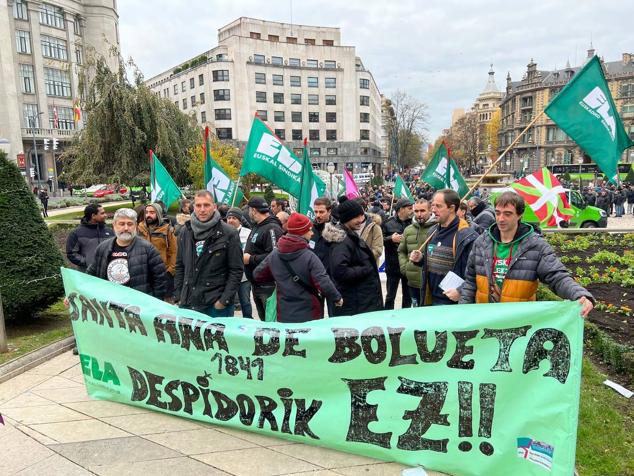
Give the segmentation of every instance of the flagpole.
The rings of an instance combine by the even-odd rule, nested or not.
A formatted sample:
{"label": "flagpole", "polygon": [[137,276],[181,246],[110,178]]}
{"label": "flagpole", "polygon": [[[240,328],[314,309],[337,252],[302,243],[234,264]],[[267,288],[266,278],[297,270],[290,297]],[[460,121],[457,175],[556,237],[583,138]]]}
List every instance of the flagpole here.
{"label": "flagpole", "polygon": [[543,109],[539,114],[537,114],[518,136],[515,139],[492,164],[485,172],[480,178],[468,191],[461,199],[463,199],[468,196],[481,184],[483,180],[495,167],[499,162],[503,159],[507,152],[513,148],[519,140],[535,123],[545,112]]}

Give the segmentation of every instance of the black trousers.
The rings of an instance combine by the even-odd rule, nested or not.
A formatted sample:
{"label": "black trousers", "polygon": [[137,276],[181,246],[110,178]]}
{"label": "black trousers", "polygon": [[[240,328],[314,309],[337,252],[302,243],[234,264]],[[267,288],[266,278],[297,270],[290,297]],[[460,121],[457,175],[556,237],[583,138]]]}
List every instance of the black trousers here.
{"label": "black trousers", "polygon": [[275,289],[275,286],[260,286],[253,284],[252,289],[258,315],[260,320],[263,321],[265,320],[266,310],[266,302],[268,298],[272,295]]}
{"label": "black trousers", "polygon": [[408,284],[406,277],[401,275],[395,275],[387,274],[387,284],[386,282],[387,291],[385,301],[384,309],[388,310],[393,309],[398,289],[399,283],[401,284],[402,294],[402,308],[407,308],[411,307],[411,301]]}

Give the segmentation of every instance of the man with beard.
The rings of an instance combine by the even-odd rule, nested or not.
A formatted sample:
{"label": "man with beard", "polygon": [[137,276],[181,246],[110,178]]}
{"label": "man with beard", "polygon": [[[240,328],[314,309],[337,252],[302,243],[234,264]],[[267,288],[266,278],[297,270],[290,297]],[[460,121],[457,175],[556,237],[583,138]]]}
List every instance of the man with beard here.
{"label": "man with beard", "polygon": [[313,204],[313,209],[315,216],[313,222],[312,232],[313,232],[312,238],[309,242],[309,246],[321,261],[328,274],[329,272],[329,257],[330,243],[323,238],[322,234],[327,223],[331,223],[331,219],[332,203],[328,197],[318,197]]}
{"label": "man with beard", "polygon": [[127,208],[121,208],[114,213],[113,226],[116,237],[104,241],[96,248],[94,261],[87,269],[88,274],[119,284],[123,285],[161,299],[166,296],[166,269],[160,255],[153,245],[142,239],[137,239],[137,215],[134,210]]}
{"label": "man with beard", "polygon": [[385,270],[387,278],[386,286],[387,290],[385,301],[385,310],[393,310],[399,285],[401,283],[402,301],[402,308],[409,308],[411,303],[407,281],[406,277],[401,272],[398,255],[398,248],[402,240],[404,229],[412,224],[413,203],[407,198],[400,198],[395,206],[395,215],[391,217],[383,223],[383,234],[385,254]]}
{"label": "man with beard", "polygon": [[179,307],[197,310],[213,317],[232,317],[234,312],[234,298],[239,288],[243,272],[242,257],[242,249],[238,233],[233,227],[222,221],[220,213],[216,208],[212,194],[206,190],[196,192],[194,199],[194,209],[189,222],[185,223],[178,239],[178,253],[176,262],[175,289],[175,297],[179,302]]}
{"label": "man with beard", "polygon": [[322,234],[323,238],[330,243],[330,273],[343,299],[343,306],[334,308],[334,316],[352,316],[356,314],[381,310],[383,306],[381,285],[376,261],[372,251],[366,242],[361,238],[360,233],[366,219],[363,209],[356,200],[347,200],[340,204],[337,210],[340,222],[339,227],[327,222]]}
{"label": "man with beard", "polygon": [[419,307],[421,303],[421,268],[410,261],[409,257],[412,251],[419,249],[427,237],[430,228],[437,223],[436,219],[431,213],[431,208],[428,200],[424,199],[418,199],[413,207],[414,217],[412,224],[407,227],[404,232],[398,248],[398,255],[401,273],[407,278],[412,307]]}
{"label": "man with beard", "polygon": [[145,206],[144,217],[144,221],[140,222],[138,226],[138,235],[152,244],[158,251],[166,267],[167,272],[166,277],[167,283],[166,296],[166,300],[172,300],[174,285],[174,279],[177,251],[177,239],[174,232],[174,229],[168,221],[163,218],[163,208],[158,204],[152,203]]}
{"label": "man with beard", "polygon": [[113,230],[105,225],[106,219],[106,213],[103,207],[97,204],[88,204],[84,210],[84,216],[81,220],[79,227],[72,231],[68,237],[66,244],[66,253],[69,260],[79,268],[79,270],[85,272],[88,267],[94,261],[95,251],[100,243],[114,236]]}

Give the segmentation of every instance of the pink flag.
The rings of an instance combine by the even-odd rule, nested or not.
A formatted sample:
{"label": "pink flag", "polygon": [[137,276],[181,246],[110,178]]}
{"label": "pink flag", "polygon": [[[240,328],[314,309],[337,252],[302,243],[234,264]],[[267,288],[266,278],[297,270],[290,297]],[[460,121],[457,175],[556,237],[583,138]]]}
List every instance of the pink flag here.
{"label": "pink flag", "polygon": [[356,184],[350,171],[346,169],[344,169],[346,195],[348,199],[359,197],[360,195],[358,188]]}

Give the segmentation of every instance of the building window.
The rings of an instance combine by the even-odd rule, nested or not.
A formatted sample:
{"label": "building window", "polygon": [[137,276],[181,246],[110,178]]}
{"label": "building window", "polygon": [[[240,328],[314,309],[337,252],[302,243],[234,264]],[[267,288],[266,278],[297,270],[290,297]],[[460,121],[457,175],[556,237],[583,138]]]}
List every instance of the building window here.
{"label": "building window", "polygon": [[261,120],[264,121],[268,121],[268,114],[266,110],[257,110],[256,113],[257,117]]}
{"label": "building window", "polygon": [[336,112],[326,112],[326,122],[332,123],[336,122],[337,118],[336,117]]}
{"label": "building window", "polygon": [[300,67],[301,65],[300,59],[298,58],[289,58],[289,66],[296,67]]}
{"label": "building window", "polygon": [[318,105],[319,103],[319,95],[317,94],[308,94],[308,104],[311,105]]}
{"label": "building window", "polygon": [[[310,155],[313,156],[321,156],[321,148],[311,148],[310,151]],[[316,131],[317,133],[320,131]],[[320,139],[315,139],[318,140]]]}
{"label": "building window", "polygon": [[187,107],[187,100],[188,99],[184,98],[182,100],[182,108],[183,110],[187,109],[188,105]]}
{"label": "building window", "polygon": [[178,85],[176,84],[174,84],[173,88],[175,96],[176,95],[178,94]]}
{"label": "building window", "polygon": [[369,155],[369,148],[367,147],[364,147],[360,148],[360,155]]}
{"label": "building window", "polygon": [[283,104],[284,102],[284,94],[282,93],[273,93],[273,103],[278,104]]}
{"label": "building window", "polygon": [[295,37],[286,37],[286,42],[292,44],[296,44],[297,42],[297,38]]}
{"label": "building window", "polygon": [[203,123],[207,122],[206,115],[206,111],[201,111],[201,123]]}
{"label": "building window", "polygon": [[227,70],[217,70],[212,72],[212,77],[214,82],[225,81],[229,81],[229,71]]}
{"label": "building window", "polygon": [[325,87],[328,88],[336,88],[336,78],[332,77],[330,78],[326,77],[328,78],[325,78]]}
{"label": "building window", "polygon": [[193,89],[195,86],[195,80],[194,78],[190,78],[190,89]]}
{"label": "building window", "polygon": [[268,40],[274,42],[279,42],[279,36],[277,35],[270,35],[269,33],[268,38]]}
{"label": "building window", "polygon": [[290,86],[293,87],[301,87],[301,77],[299,76],[290,76]]}
{"label": "building window", "polygon": [[294,111],[292,112],[291,113],[291,121],[294,122],[302,122],[302,112],[300,111]]}
{"label": "building window", "polygon": [[325,104],[328,105],[336,105],[336,96],[334,95],[326,95],[325,98]]}
{"label": "building window", "polygon": [[309,112],[308,118],[309,116],[309,122],[314,122],[312,123],[319,122],[319,112]]}
{"label": "building window", "polygon": [[233,138],[232,135],[232,128],[216,128],[216,135],[218,139],[223,140],[229,140]]}
{"label": "building window", "polygon": [[275,129],[274,131],[276,136],[281,140],[285,140],[285,130],[283,129]]}
{"label": "building window", "polygon": [[369,79],[360,79],[360,88],[363,89],[369,89],[369,83],[370,85]]}
{"label": "building window", "polygon": [[196,97],[197,96],[193,95],[190,97],[191,105],[192,107],[196,105]]}
{"label": "building window", "polygon": [[370,138],[370,131],[366,129],[362,129],[361,131],[360,129],[360,140],[369,140]]}
{"label": "building window", "polygon": [[255,83],[258,84],[266,84],[266,74],[264,73],[256,72],[255,75]]}
{"label": "building window", "polygon": [[199,98],[200,96],[200,104],[203,105],[205,104],[205,93],[200,93]]}
{"label": "building window", "polygon": [[293,129],[292,132],[292,140],[302,140],[302,130],[300,129]]}
{"label": "building window", "polygon": [[533,105],[533,98],[532,96],[528,96],[526,97],[522,97],[521,100],[521,108],[530,107],[534,106]]}
{"label": "building window", "polygon": [[52,68],[44,68],[45,83],[46,93],[48,96],[71,97],[71,87],[70,76],[68,72]]}
{"label": "building window", "polygon": [[227,108],[222,108],[220,109],[214,109],[214,114],[215,120],[231,120],[231,109]]}
{"label": "building window", "polygon": [[291,94],[291,104],[292,104],[296,105],[301,104],[301,94]]}
{"label": "building window", "polygon": [[630,97],[634,96],[634,83],[623,83],[625,84],[621,84],[619,97]]}
{"label": "building window", "polygon": [[178,101],[174,101],[175,106],[178,108],[179,108],[179,102]]}
{"label": "building window", "polygon": [[230,90],[228,89],[219,89],[213,91],[214,95],[214,101],[229,101],[230,99]]}
{"label": "building window", "polygon": [[283,86],[283,75],[273,74],[272,77],[272,81],[273,85],[282,86]]}
{"label": "building window", "polygon": [[40,16],[40,23],[46,25],[61,29],[65,29],[64,14],[63,8],[48,4],[44,3],[41,5]]}
{"label": "building window", "polygon": [[562,129],[556,126],[548,126],[546,132],[546,142],[562,142],[567,140],[567,136]]}
{"label": "building window", "polygon": [[336,69],[336,61],[330,60],[325,60],[324,63],[324,67],[327,69]]}
{"label": "building window", "polygon": [[634,113],[634,103],[629,103],[631,104],[623,104],[621,109],[621,113],[627,114],[630,113]]}
{"label": "building window", "polygon": [[314,88],[318,87],[318,77],[308,77],[307,79],[308,87],[310,88]]}
{"label": "building window", "polygon": [[16,48],[18,53],[25,54],[31,54],[30,32],[21,30],[16,30]]}
{"label": "building window", "polygon": [[163,91],[163,96],[164,98],[168,98],[169,96],[169,88],[165,88]]}
{"label": "building window", "polygon": [[34,69],[32,65],[28,64],[20,64],[20,72],[22,91],[24,93],[34,93],[35,91]]}
{"label": "building window", "polygon": [[333,140],[337,140],[337,131],[335,130],[326,130],[326,140],[330,141]]}
{"label": "building window", "polygon": [[285,115],[284,111],[274,111],[274,121],[277,122],[284,122],[285,120]]}
{"label": "building window", "polygon": [[297,157],[301,157],[303,153],[303,148],[294,148],[293,150],[293,154]]}
{"label": "building window", "polygon": [[337,155],[338,151],[338,149],[336,148],[329,148],[331,147],[327,148],[327,155]]}
{"label": "building window", "polygon": [[254,63],[259,64],[264,64],[265,62],[265,56],[260,54],[254,54]]}
{"label": "building window", "polygon": [[[75,130],[75,124],[73,111],[72,107],[48,106],[49,128],[54,129],[71,130]],[[57,112],[57,121],[55,121],[55,108]]]}
{"label": "building window", "polygon": [[185,92],[186,90],[186,83],[187,82],[183,81],[181,83],[181,92]]}
{"label": "building window", "polygon": [[370,115],[371,114],[362,112],[361,114],[360,112],[360,122],[363,123],[369,123],[370,121]]}
{"label": "building window", "polygon": [[[309,132],[309,140],[314,141],[319,141],[320,139],[320,133],[319,129],[310,129]],[[313,155],[312,152],[311,155]]]}
{"label": "building window", "polygon": [[308,59],[306,63],[306,66],[312,68],[317,68],[318,66],[318,61],[315,59]]}
{"label": "building window", "polygon": [[204,76],[203,74],[199,74],[198,78],[199,84],[199,86],[203,86],[204,84]]}
{"label": "building window", "polygon": [[283,65],[283,58],[278,56],[272,56],[271,60],[271,64],[280,66]]}
{"label": "building window", "polygon": [[28,128],[40,128],[39,112],[37,104],[29,104],[25,103],[23,106],[23,112],[24,126]]}
{"label": "building window", "polygon": [[256,102],[261,103],[266,103],[267,101],[266,92],[262,91],[256,91]]}
{"label": "building window", "polygon": [[250,38],[255,39],[261,39],[261,34],[257,32],[250,32]]}
{"label": "building window", "polygon": [[81,48],[77,48],[75,51],[76,57],[76,62],[78,65],[82,65],[83,63],[83,57],[82,50]]}
{"label": "building window", "polygon": [[315,39],[309,38],[305,38],[304,43],[307,45],[315,45]]}
{"label": "building window", "polygon": [[81,19],[78,15],[74,17],[73,26],[74,34],[77,36],[82,36]]}
{"label": "building window", "polygon": [[334,46],[334,41],[332,40],[323,39],[322,42],[323,46]]}
{"label": "building window", "polygon": [[369,106],[370,104],[370,97],[368,96],[360,96],[360,105],[363,106]]}
{"label": "building window", "polygon": [[48,58],[52,58],[65,61],[68,59],[67,52],[66,41],[53,37],[42,35],[41,38],[42,55]]}
{"label": "building window", "polygon": [[13,5],[13,14],[15,19],[26,20],[28,20],[28,10],[25,2],[21,0],[15,0],[14,4]]}

